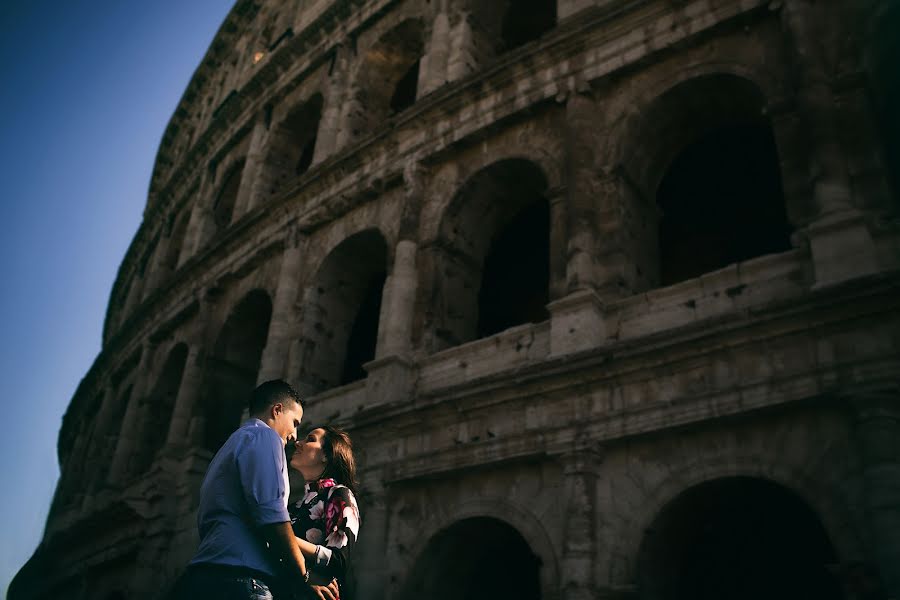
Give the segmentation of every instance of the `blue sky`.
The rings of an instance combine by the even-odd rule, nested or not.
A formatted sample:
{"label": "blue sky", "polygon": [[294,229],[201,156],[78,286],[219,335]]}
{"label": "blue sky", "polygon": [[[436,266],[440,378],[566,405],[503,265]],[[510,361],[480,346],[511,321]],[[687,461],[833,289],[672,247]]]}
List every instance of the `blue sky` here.
{"label": "blue sky", "polygon": [[99,352],[104,314],[116,271],[139,225],[157,147],[169,118],[233,0],[84,1],[75,2],[32,0],[21,2],[0,2],[0,253],[0,327],[0,404],[5,414],[6,430],[0,438],[0,480],[5,484],[0,499],[0,584],[2,591],[39,543],[58,474],[56,443],[62,417],[74,391]]}

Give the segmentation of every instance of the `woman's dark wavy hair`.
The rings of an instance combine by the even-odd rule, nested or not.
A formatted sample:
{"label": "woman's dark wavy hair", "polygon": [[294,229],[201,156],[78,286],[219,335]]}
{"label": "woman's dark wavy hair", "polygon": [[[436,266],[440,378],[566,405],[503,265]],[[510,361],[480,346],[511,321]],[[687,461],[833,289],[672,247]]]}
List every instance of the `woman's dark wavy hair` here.
{"label": "woman's dark wavy hair", "polygon": [[322,441],[322,448],[328,462],[321,478],[333,478],[336,483],[344,485],[356,496],[358,495],[356,476],[356,466],[353,451],[352,441],[347,432],[339,428],[326,425],[320,425],[310,429],[310,431],[321,428],[325,431]]}

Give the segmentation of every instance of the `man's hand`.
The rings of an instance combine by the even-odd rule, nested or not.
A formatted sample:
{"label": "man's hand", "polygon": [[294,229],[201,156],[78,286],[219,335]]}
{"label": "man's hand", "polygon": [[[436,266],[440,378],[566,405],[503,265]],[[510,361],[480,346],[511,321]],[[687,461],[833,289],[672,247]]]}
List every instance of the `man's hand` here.
{"label": "man's hand", "polygon": [[313,592],[315,598],[319,600],[337,600],[339,597],[339,591],[336,579],[333,579],[331,583],[327,586],[322,586],[313,584],[309,586]]}

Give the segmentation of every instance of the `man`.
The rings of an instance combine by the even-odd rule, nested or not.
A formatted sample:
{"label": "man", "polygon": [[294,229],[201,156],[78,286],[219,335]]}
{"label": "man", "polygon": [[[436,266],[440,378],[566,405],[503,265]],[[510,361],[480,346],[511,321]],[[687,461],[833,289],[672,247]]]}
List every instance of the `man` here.
{"label": "man", "polygon": [[[283,380],[264,382],[253,391],[249,405],[250,418],[233,433],[212,459],[202,484],[198,514],[200,545],[184,576],[176,586],[175,597],[183,599],[226,599],[273,600],[273,588],[278,587],[308,595],[311,590],[306,584],[308,576],[304,559],[294,538],[287,509],[289,486],[285,448],[288,443],[294,443],[303,413],[303,402],[293,388]],[[332,589],[316,588],[313,596],[330,600]]]}

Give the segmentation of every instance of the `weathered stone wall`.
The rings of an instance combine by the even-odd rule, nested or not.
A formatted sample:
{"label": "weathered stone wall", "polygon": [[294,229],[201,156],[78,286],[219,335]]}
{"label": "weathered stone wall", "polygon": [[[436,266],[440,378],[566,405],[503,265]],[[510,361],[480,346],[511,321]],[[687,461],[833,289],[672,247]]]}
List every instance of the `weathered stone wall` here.
{"label": "weathered stone wall", "polygon": [[[884,149],[896,146],[876,109],[886,88],[865,32],[880,3],[837,2],[833,10],[805,0],[535,1],[532,6],[471,0],[318,0],[299,9],[240,0],[224,23],[164,134],[141,229],[123,261],[109,304],[102,352],[76,392],[59,433],[61,476],[41,547],[12,583],[10,598],[162,598],[196,548],[195,510],[202,475],[219,442],[241,421],[243,399],[255,383],[283,376],[310,398],[305,422],[337,422],[350,430],[361,454],[363,526],[356,566],[361,599],[465,598],[474,585],[485,595],[525,598],[675,598],[693,594],[671,573],[733,550],[753,525],[753,506],[807,525],[801,540],[775,525],[766,556],[799,543],[797,554],[818,562],[761,581],[813,577],[831,597],[853,597],[859,573],[900,596],[900,458],[897,399],[900,368],[900,234]],[[761,153],[777,194],[749,200],[738,217],[716,212],[737,203],[754,178],[731,181],[695,210],[689,204],[717,174],[712,164],[752,164]],[[700,171],[670,202],[660,196],[682,164]],[[772,146],[713,146],[745,129]],[[775,242],[721,252],[737,236]],[[714,540],[701,526],[707,513],[728,533]],[[749,512],[728,517],[731,504]]]}

